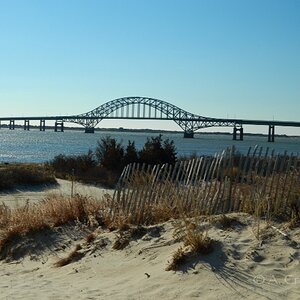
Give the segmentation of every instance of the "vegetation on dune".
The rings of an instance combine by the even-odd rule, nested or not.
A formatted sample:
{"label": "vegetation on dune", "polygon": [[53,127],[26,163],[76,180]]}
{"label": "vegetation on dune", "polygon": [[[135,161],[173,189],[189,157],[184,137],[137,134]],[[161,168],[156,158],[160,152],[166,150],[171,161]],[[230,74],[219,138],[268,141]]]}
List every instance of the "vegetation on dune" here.
{"label": "vegetation on dune", "polygon": [[[229,212],[243,212],[253,214],[257,221],[264,217],[269,223],[273,220],[290,221],[292,227],[300,225],[300,212],[299,159],[294,157],[262,157],[234,155],[233,151],[217,157],[204,157],[187,161],[176,162],[176,154],[173,142],[163,141],[161,136],[149,139],[140,151],[136,150],[134,143],[129,142],[126,148],[109,136],[101,140],[95,152],[90,151],[84,155],[73,157],[60,155],[47,165],[60,176],[73,176],[77,178],[90,179],[94,182],[114,184],[119,179],[113,196],[106,195],[101,201],[76,195],[72,197],[52,197],[34,205],[28,204],[20,208],[12,209],[4,205],[0,205],[0,259],[13,255],[10,243],[31,233],[52,228],[76,221],[83,223],[92,230],[98,227],[112,231],[117,230],[116,238],[111,249],[120,250],[128,246],[132,240],[145,234],[145,226],[172,220],[175,227],[174,239],[182,244],[173,255],[166,270],[179,270],[183,264],[196,256],[209,254],[218,244],[209,237],[203,226],[199,226],[203,218],[222,230],[230,230],[242,225],[237,218],[224,215]],[[64,266],[82,257],[82,249],[78,246],[69,255],[55,265]],[[86,237],[86,243],[92,243],[96,237],[95,231]],[[130,165],[122,172],[123,167],[132,162],[139,162],[139,165]],[[259,222],[256,231],[260,236]],[[146,164],[154,166],[145,168]]]}
{"label": "vegetation on dune", "polygon": [[148,138],[143,148],[139,151],[137,150],[134,142],[129,141],[126,147],[115,139],[108,136],[99,140],[95,151],[89,150],[87,154],[75,156],[58,155],[51,161],[47,163],[48,167],[54,171],[56,176],[60,178],[69,179],[73,178],[80,181],[84,182],[100,184],[106,187],[113,188],[117,182],[120,175],[123,169],[126,165],[131,163],[160,164],[167,163],[174,164],[177,160],[174,142],[169,140],[170,139],[163,140],[162,135],[158,135],[160,136]]}
{"label": "vegetation on dune", "polygon": [[[176,210],[169,209],[160,203],[149,205],[142,214],[137,211],[132,212],[119,211],[119,207],[117,203],[113,201],[111,197],[107,195],[100,201],[94,199],[77,195],[73,197],[52,196],[37,204],[33,204],[27,203],[24,207],[10,208],[4,204],[0,205],[0,259],[17,259],[19,256],[20,247],[14,247],[15,243],[20,243],[21,240],[33,234],[37,234],[46,230],[51,230],[57,227],[68,224],[73,224],[74,221],[79,222],[92,231],[99,227],[111,231],[117,230],[116,240],[113,245],[113,249],[119,250],[127,246],[132,239],[137,239],[143,236],[148,230],[142,224],[155,224],[172,219],[181,217],[180,213]],[[202,234],[195,229],[192,234],[189,230],[183,230],[182,241],[187,245],[191,245],[191,249],[198,251],[202,242],[205,244],[211,240],[205,236],[201,240]],[[77,247],[70,255],[55,265],[62,266],[80,258],[80,254]],[[86,236],[86,242],[91,243],[95,238],[95,232]]]}
{"label": "vegetation on dune", "polygon": [[49,171],[44,165],[38,164],[7,164],[1,165],[0,170],[0,190],[11,189],[21,185],[31,185],[51,184],[55,184],[56,180],[52,172]]}
{"label": "vegetation on dune", "polygon": [[4,258],[11,253],[9,250],[13,241],[29,234],[64,225],[73,221],[77,221],[92,226],[104,224],[103,218],[105,217],[103,210],[105,207],[105,201],[99,201],[77,195],[73,197],[52,196],[37,204],[27,204],[21,207],[11,208],[4,204],[0,205],[0,258]]}

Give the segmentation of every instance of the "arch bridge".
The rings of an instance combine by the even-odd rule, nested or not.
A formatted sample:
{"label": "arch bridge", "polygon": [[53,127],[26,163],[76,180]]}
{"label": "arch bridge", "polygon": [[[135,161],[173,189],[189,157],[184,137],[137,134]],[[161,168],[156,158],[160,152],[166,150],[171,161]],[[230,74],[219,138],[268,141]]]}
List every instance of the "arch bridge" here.
{"label": "arch bridge", "polygon": [[275,126],[285,126],[300,127],[300,122],[281,121],[248,120],[242,119],[214,118],[198,115],[184,110],[168,102],[148,97],[123,97],[107,102],[96,108],[86,113],[76,115],[44,117],[22,117],[0,118],[0,121],[9,121],[9,128],[14,129],[15,125],[15,121],[24,120],[24,130],[29,130],[29,120],[40,120],[40,130],[45,131],[45,120],[55,120],[55,131],[64,131],[64,122],[71,122],[85,126],[85,133],[93,133],[96,126],[104,119],[125,119],[148,120],[172,120],[182,129],[186,138],[193,138],[194,132],[202,128],[215,127],[233,127],[233,139],[243,139],[243,125],[266,125],[269,127],[268,136],[268,141],[273,142],[275,133]]}
{"label": "arch bridge", "polygon": [[113,100],[106,103],[89,112],[75,116],[64,118],[64,121],[77,123],[85,127],[86,132],[93,132],[98,123],[104,119],[121,119],[150,120],[173,120],[183,130],[185,137],[193,137],[194,132],[199,129],[208,127],[219,126],[234,126],[236,122],[232,121],[211,118],[205,117],[188,112],[168,102],[152,98],[144,97],[126,97]]}

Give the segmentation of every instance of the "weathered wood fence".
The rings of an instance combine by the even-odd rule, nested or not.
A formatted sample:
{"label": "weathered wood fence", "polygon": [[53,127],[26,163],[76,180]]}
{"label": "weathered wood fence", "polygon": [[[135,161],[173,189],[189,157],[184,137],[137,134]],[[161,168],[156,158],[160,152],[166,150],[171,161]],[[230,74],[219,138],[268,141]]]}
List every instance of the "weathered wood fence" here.
{"label": "weathered wood fence", "polygon": [[293,203],[299,201],[300,189],[300,157],[292,155],[270,153],[269,148],[265,151],[261,148],[255,147],[252,151],[250,147],[247,155],[238,154],[233,147],[211,157],[204,156],[190,160],[179,161],[174,165],[159,165],[131,164],[126,166],[121,175],[113,196],[113,202],[118,211],[128,214],[134,214],[137,210],[141,213],[147,208],[154,204],[164,203],[171,207],[180,204],[185,211],[196,211],[200,214],[209,214],[224,213],[236,211],[243,211],[252,212],[258,209],[263,212],[284,212],[289,209]]}

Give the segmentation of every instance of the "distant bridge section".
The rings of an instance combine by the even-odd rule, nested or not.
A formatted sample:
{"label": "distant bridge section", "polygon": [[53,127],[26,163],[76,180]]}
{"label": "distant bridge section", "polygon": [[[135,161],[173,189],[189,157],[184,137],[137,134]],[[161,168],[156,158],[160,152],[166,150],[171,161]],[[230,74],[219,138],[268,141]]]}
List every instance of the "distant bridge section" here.
{"label": "distant bridge section", "polygon": [[233,127],[233,139],[243,139],[243,125],[265,125],[269,127],[268,138],[268,142],[274,142],[275,126],[283,126],[300,127],[300,122],[296,122],[253,120],[239,119],[217,118],[206,117],[188,112],[168,102],[152,98],[144,97],[125,97],[110,101],[86,113],[77,115],[42,117],[12,117],[0,118],[0,121],[8,121],[10,130],[15,128],[15,121],[24,121],[24,129],[29,130],[29,122],[35,120],[40,121],[40,130],[45,132],[45,122],[48,120],[55,120],[55,131],[64,131],[64,122],[71,122],[85,126],[85,133],[93,133],[96,126],[104,119],[124,119],[147,120],[172,120],[182,129],[186,138],[192,138],[197,130],[210,127]]}

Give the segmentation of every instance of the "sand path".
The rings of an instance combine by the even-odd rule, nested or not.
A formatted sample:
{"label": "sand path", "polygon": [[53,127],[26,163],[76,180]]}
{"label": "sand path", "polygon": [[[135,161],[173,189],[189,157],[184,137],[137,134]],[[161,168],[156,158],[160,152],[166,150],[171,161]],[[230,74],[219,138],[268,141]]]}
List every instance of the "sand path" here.
{"label": "sand path", "polygon": [[[57,179],[58,184],[50,186],[26,187],[20,187],[12,191],[8,191],[0,193],[0,203],[4,203],[10,207],[23,206],[26,202],[33,203],[38,202],[53,194],[66,196],[71,195],[72,191],[72,182],[67,180]],[[73,194],[77,193],[86,196],[90,196],[96,199],[101,199],[104,194],[107,193],[112,194],[114,190],[111,190],[91,185],[74,182],[73,185]]]}

